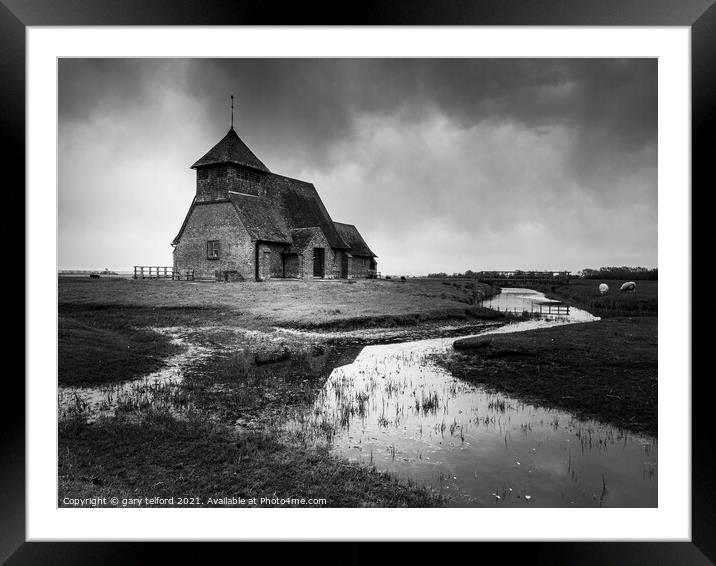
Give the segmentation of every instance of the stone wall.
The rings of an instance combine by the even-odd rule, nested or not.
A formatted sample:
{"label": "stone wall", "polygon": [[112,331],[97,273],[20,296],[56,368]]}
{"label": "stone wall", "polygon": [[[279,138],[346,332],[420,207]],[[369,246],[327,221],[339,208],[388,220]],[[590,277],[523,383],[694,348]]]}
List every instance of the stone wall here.
{"label": "stone wall", "polygon": [[[196,278],[205,279],[225,279],[224,272],[237,272],[231,278],[254,280],[255,276],[255,245],[241,223],[232,203],[224,201],[194,205],[180,239],[173,252],[175,269],[194,268]],[[211,240],[219,240],[219,259],[207,259],[207,242]]]}

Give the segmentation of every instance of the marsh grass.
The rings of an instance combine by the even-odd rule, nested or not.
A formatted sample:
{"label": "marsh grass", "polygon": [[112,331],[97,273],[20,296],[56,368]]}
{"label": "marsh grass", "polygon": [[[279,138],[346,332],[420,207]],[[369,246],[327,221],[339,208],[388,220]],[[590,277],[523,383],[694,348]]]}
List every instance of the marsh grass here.
{"label": "marsh grass", "polygon": [[656,317],[636,317],[632,319],[610,318],[595,322],[532,330],[520,333],[492,335],[488,340],[479,338],[456,341],[454,352],[433,357],[434,361],[461,379],[530,403],[567,410],[587,419],[598,419],[635,432],[657,436],[658,360],[657,335],[658,322]]}
{"label": "marsh grass", "polygon": [[170,497],[180,494],[203,498],[229,495],[239,497],[326,497],[328,507],[366,507],[378,506],[401,507],[427,507],[441,504],[441,499],[427,489],[401,482],[391,476],[366,467],[347,465],[321,448],[308,448],[286,442],[274,431],[240,432],[205,418],[202,412],[188,411],[184,419],[177,419],[169,411],[152,409],[141,413],[141,419],[136,421],[122,416],[101,419],[93,424],[64,421],[59,430],[59,503],[66,497],[95,497],[100,496],[135,497],[139,496]]}
{"label": "marsh grass", "polygon": [[101,320],[86,316],[65,316],[61,309],[58,324],[58,380],[61,385],[92,385],[110,382],[119,382],[133,379],[159,369],[165,365],[165,359],[179,350],[171,342],[171,338],[144,327],[138,328],[117,320]]}
{"label": "marsh grass", "polygon": [[[442,500],[428,489],[403,482],[368,467],[348,465],[318,445],[298,441],[297,435],[284,431],[286,404],[304,409],[314,399],[328,368],[336,359],[336,353],[327,352],[321,355],[308,353],[306,359],[292,361],[288,368],[278,364],[256,365],[251,356],[227,355],[209,356],[188,368],[180,382],[163,384],[145,383],[109,400],[116,408],[114,416],[101,416],[91,423],[85,421],[86,407],[81,397],[68,405],[68,416],[60,421],[60,497],[96,496],[111,492],[112,496],[150,494],[161,497],[189,493],[203,497],[227,493],[239,497],[277,496],[325,497],[329,506],[343,507],[366,506],[432,506],[441,504]],[[315,429],[330,443],[337,424],[323,419]],[[367,402],[367,395],[357,399],[358,406]]]}

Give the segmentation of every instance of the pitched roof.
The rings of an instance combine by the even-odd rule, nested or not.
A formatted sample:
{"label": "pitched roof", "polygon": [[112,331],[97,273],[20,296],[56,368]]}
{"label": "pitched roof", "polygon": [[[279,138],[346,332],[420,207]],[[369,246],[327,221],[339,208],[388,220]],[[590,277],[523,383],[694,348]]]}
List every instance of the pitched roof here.
{"label": "pitched roof", "polygon": [[303,251],[313,238],[316,233],[321,230],[317,227],[311,227],[307,228],[291,229],[292,245],[289,251],[292,253],[299,253]]}
{"label": "pitched roof", "polygon": [[190,167],[196,169],[196,168],[209,165],[225,163],[232,163],[249,167],[269,173],[269,169],[261,162],[239,137],[232,127],[226,135],[211,149],[201,158]]}
{"label": "pitched roof", "polygon": [[275,174],[270,174],[262,182],[262,195],[274,202],[277,209],[290,228],[302,228],[317,227],[322,230],[332,248],[347,249],[348,245],[341,237],[320,198],[313,184]]}
{"label": "pitched roof", "polygon": [[291,233],[285,221],[269,199],[241,193],[229,192],[229,197],[235,208],[242,222],[249,233],[252,239],[272,242],[291,243]]}
{"label": "pitched roof", "polygon": [[336,222],[334,222],[336,228],[342,238],[350,247],[350,253],[353,255],[373,257],[377,257],[370,249],[354,225]]}

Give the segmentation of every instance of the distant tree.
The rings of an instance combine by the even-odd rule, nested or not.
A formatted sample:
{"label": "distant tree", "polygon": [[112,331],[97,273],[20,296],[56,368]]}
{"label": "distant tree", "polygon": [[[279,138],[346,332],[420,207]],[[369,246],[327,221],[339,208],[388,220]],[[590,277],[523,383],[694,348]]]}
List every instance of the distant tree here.
{"label": "distant tree", "polygon": [[654,268],[622,266],[610,266],[598,268],[598,270],[586,268],[582,270],[582,276],[587,279],[613,279],[646,280],[658,280],[658,268]]}

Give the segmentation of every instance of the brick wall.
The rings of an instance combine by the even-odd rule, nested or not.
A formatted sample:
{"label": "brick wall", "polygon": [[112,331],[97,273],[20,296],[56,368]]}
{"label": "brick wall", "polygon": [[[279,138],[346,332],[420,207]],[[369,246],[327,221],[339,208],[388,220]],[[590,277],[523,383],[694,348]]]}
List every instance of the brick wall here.
{"label": "brick wall", "polygon": [[318,230],[317,232],[306,245],[303,251],[302,258],[303,267],[301,276],[307,278],[312,278],[314,269],[313,254],[314,248],[324,248],[324,278],[338,278],[340,274],[340,258],[336,259],[336,251],[331,248],[322,231]]}
{"label": "brick wall", "polygon": [[[222,280],[224,271],[236,271],[241,278],[253,280],[255,276],[254,264],[255,258],[255,245],[242,225],[232,203],[224,201],[205,204],[195,204],[180,239],[173,252],[175,269],[194,268],[196,278],[215,278],[217,271]],[[220,244],[219,259],[207,259],[207,244],[208,240],[218,240]]]}
{"label": "brick wall", "polygon": [[303,256],[296,254],[289,254],[284,256],[285,277],[290,278],[296,278],[300,277],[303,272]]}
{"label": "brick wall", "polygon": [[334,250],[335,274],[335,278],[348,278],[350,273],[350,264],[352,258],[347,255],[345,251],[339,250]]}
{"label": "brick wall", "polygon": [[284,270],[283,265],[283,256],[282,252],[287,250],[288,246],[284,244],[259,243],[259,269],[260,277],[265,280],[272,278],[279,278],[283,277]]}
{"label": "brick wall", "polygon": [[368,257],[360,256],[353,256],[352,260],[350,263],[350,272],[349,276],[352,278],[367,278],[372,264],[372,258]]}

